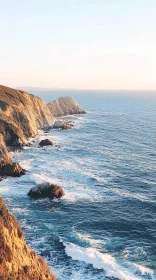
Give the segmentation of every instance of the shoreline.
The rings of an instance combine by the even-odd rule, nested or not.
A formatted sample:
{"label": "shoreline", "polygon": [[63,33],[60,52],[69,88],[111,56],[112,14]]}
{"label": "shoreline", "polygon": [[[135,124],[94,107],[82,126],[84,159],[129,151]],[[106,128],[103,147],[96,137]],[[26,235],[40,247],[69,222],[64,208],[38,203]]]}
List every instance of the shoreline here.
{"label": "shoreline", "polygon": [[[39,129],[46,129],[50,124],[50,128],[54,127],[61,129],[67,129],[73,127],[70,123],[64,121],[60,124],[55,125],[56,120],[46,104],[39,98],[24,92],[1,86],[0,87],[0,178],[2,183],[4,178],[10,176],[15,177],[19,177],[25,174],[26,170],[21,167],[18,163],[14,163],[11,158],[10,149],[23,149],[25,144],[30,146],[30,140],[38,135]],[[11,279],[15,280],[19,273],[23,277],[18,279],[26,280],[32,278],[34,273],[36,278],[38,274],[44,279],[54,280],[56,278],[50,272],[49,268],[41,257],[37,257],[35,253],[31,253],[31,249],[26,245],[24,239],[20,242],[23,242],[26,252],[21,248],[19,249],[17,244],[16,249],[12,249],[15,243],[13,234],[10,235],[9,248],[7,242],[5,226],[5,219],[9,220],[10,214],[2,199],[1,203],[0,203],[5,210],[0,212],[0,232],[1,238],[5,240],[3,246],[4,254],[7,246],[10,253],[8,255],[9,261],[11,265],[9,266],[6,258],[1,253],[0,268],[0,276],[2,280]],[[81,109],[74,99],[72,99],[68,98],[60,98],[60,101],[56,101],[58,108],[55,112],[59,109],[62,113],[64,109],[64,101],[68,106],[68,101],[70,101],[69,108],[70,111],[73,105],[73,110],[77,110],[81,111]],[[12,225],[10,232],[16,232],[16,223],[18,228],[19,227],[17,222]],[[23,266],[26,260],[26,265],[22,268],[21,266],[23,262]],[[52,110],[56,107],[52,105]],[[12,146],[9,150],[7,146]],[[24,258],[22,262],[20,258]],[[65,110],[69,109],[65,107]],[[68,113],[65,111],[65,115]],[[30,254],[27,252],[30,250]],[[7,270],[7,273],[3,272]],[[17,240],[16,234],[15,237]],[[13,219],[15,219],[13,215]]]}

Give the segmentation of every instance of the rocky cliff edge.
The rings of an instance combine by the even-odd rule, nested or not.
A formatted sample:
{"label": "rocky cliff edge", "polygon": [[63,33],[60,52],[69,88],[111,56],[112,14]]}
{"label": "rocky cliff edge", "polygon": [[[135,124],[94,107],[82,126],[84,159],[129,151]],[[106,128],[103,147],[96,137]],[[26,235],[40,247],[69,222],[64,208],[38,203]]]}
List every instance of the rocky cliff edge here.
{"label": "rocky cliff edge", "polygon": [[16,219],[8,210],[1,196],[0,197],[0,279],[3,280],[45,280],[56,280],[55,276],[51,274],[50,270],[47,264],[41,257],[36,255],[36,254],[32,249],[28,247],[24,239],[24,234],[19,225]]}

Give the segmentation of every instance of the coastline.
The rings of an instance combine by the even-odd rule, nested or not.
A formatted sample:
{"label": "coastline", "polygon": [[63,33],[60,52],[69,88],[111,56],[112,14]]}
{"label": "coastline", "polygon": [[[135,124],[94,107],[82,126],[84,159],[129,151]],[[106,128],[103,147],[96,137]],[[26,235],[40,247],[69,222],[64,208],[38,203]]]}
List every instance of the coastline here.
{"label": "coastline", "polygon": [[[18,164],[13,162],[7,147],[8,144],[15,148],[22,149],[25,145],[30,146],[30,139],[37,136],[39,129],[52,129],[53,127],[60,129],[67,129],[73,127],[70,123],[62,121],[60,125],[54,123],[58,122],[54,118],[47,105],[39,98],[28,94],[27,93],[0,86],[0,156],[1,154],[0,163],[0,169],[1,181],[3,181],[6,176],[19,177],[25,174],[27,171]],[[10,237],[9,249],[12,256],[9,260],[11,264],[7,273],[3,273],[7,268],[7,261],[2,254],[1,256],[0,273],[1,279],[6,280],[11,277],[15,280],[16,278],[21,279],[30,279],[35,273],[37,278],[34,279],[41,279],[37,276],[39,273],[43,280],[46,274],[46,279],[56,279],[50,272],[48,267],[41,258],[37,257],[35,253],[31,255],[21,250],[21,256],[22,260],[30,259],[30,263],[28,260],[22,271],[21,264],[21,260],[17,261],[16,254],[18,254],[19,249],[15,250],[13,248],[15,242],[12,234]],[[3,239],[6,240],[5,224],[3,224],[3,220],[8,219],[9,215],[10,215],[3,201],[1,201],[2,207],[6,209],[3,214],[2,210],[0,214],[1,232],[0,234]],[[71,107],[75,105],[74,98],[69,107],[69,114],[76,113],[74,110],[80,110],[78,103],[71,111]],[[67,115],[68,107],[68,97],[65,100],[65,110],[64,114]],[[61,100],[61,104],[57,103],[58,109],[63,105],[61,112],[63,113],[64,108],[63,97]],[[15,224],[12,225],[11,232],[15,230]],[[4,240],[4,251],[6,250],[7,244]],[[32,270],[33,262],[37,262]],[[16,267],[14,263],[16,259]],[[11,118],[8,118],[9,114]],[[39,262],[41,265],[41,270],[40,267]]]}

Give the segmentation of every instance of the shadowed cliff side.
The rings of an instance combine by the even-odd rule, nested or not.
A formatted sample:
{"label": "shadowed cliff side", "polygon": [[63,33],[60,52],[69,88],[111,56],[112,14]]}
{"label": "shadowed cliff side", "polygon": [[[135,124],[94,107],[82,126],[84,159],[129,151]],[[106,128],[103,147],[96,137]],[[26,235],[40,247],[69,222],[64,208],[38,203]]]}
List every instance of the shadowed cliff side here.
{"label": "shadowed cliff side", "polygon": [[0,175],[3,176],[7,175],[10,176],[17,177],[25,174],[25,170],[17,163],[13,163],[11,159],[10,155],[8,151],[5,143],[4,140],[3,136],[0,133]]}
{"label": "shadowed cliff side", "polygon": [[60,97],[60,98],[54,101],[47,104],[50,110],[54,117],[57,117],[65,115],[78,114],[84,114],[85,112],[85,111],[81,109],[81,108],[77,102],[73,97]]}
{"label": "shadowed cliff side", "polygon": [[11,214],[9,212],[1,196],[0,197],[0,279],[3,280],[56,280],[55,276],[52,275],[46,262],[39,256],[37,256],[33,250],[27,246],[23,237],[23,233],[15,217]]}
{"label": "shadowed cliff side", "polygon": [[16,145],[26,143],[29,138],[35,136],[37,133],[38,129],[42,128],[46,125],[51,125],[53,122],[53,117],[47,105],[39,98],[25,92],[9,88],[4,86],[0,86],[0,133],[2,134],[7,145]]}
{"label": "shadowed cliff side", "polygon": [[20,146],[27,142],[29,138],[35,136],[40,128],[42,128],[46,125],[51,125],[54,121],[53,117],[47,105],[39,98],[23,91],[15,90],[4,86],[0,86],[0,175],[5,176],[19,176],[24,174],[26,172],[16,163],[12,163],[10,156],[7,149],[6,145],[13,146]]}
{"label": "shadowed cliff side", "polygon": [[21,146],[26,143],[30,137],[33,137],[39,132],[37,131],[45,126],[52,126],[54,123],[54,117],[73,114],[78,114],[85,113],[85,111],[81,109],[79,105],[74,98],[70,97],[60,97],[59,99],[52,102],[47,105],[38,97],[20,90],[16,90],[11,88],[0,85],[0,175],[5,176],[19,176],[24,174],[26,172],[16,163],[12,163],[11,159],[6,146]]}
{"label": "shadowed cliff side", "polygon": [[9,163],[7,164],[12,164],[12,161],[9,153],[7,149],[6,145],[4,141],[4,139],[1,133],[0,135],[0,164],[5,164]]}

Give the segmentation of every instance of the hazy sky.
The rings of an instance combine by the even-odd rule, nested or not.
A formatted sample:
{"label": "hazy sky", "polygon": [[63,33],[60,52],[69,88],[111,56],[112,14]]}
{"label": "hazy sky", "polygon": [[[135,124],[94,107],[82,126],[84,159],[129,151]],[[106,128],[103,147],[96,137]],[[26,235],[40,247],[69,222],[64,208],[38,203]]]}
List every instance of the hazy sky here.
{"label": "hazy sky", "polygon": [[107,89],[156,89],[156,0],[44,0],[0,0],[0,32],[1,36],[0,51],[0,84],[6,85],[14,87],[21,86],[54,87],[64,88]]}

